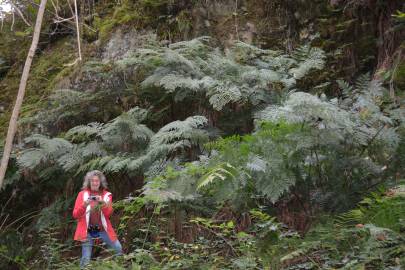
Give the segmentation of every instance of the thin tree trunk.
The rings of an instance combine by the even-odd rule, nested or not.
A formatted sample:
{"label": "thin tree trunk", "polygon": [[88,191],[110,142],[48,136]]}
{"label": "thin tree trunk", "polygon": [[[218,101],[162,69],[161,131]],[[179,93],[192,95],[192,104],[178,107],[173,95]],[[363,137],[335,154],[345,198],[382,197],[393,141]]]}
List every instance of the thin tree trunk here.
{"label": "thin tree trunk", "polygon": [[3,156],[1,161],[0,170],[0,188],[2,187],[4,178],[6,171],[12,147],[14,137],[16,132],[17,126],[17,121],[18,117],[21,107],[25,92],[27,81],[29,74],[31,65],[37,46],[40,34],[42,22],[47,0],[41,0],[40,6],[38,12],[34,32],[32,42],[24,67],[20,83],[16,101],[12,114],[10,121],[5,144]]}
{"label": "thin tree trunk", "polygon": [[[77,35],[78,52],[79,56],[79,61],[83,60],[82,59],[81,51],[80,36],[79,24],[78,13],[77,4],[77,0],[74,0],[75,14],[75,19]],[[83,12],[83,9],[82,10]]]}

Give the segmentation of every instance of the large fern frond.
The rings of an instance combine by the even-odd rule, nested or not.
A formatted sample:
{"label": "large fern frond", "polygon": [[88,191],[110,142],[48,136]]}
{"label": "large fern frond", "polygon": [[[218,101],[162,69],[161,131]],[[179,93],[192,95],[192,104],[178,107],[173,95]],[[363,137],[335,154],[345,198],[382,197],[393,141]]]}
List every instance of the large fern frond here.
{"label": "large fern frond", "polygon": [[[189,117],[183,121],[175,121],[170,123],[163,127],[151,138],[151,142],[149,148],[150,150],[157,149],[168,150],[167,153],[172,152],[178,149],[191,148],[189,147],[202,145],[209,140],[209,136],[208,132],[204,129],[206,126],[208,121],[205,117],[201,116],[193,116]],[[166,145],[168,148],[164,149]]]}

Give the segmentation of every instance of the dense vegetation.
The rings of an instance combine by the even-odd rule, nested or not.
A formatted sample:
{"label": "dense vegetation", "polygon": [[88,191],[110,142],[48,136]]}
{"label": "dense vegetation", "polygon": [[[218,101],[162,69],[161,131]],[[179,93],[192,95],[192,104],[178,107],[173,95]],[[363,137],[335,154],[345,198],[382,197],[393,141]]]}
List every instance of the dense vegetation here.
{"label": "dense vegetation", "polygon": [[[126,255],[115,259],[100,245],[90,268],[98,269],[402,269],[405,265],[405,187],[403,163],[405,159],[404,54],[404,7],[401,1],[243,1],[212,1],[125,0],[121,1],[79,1],[80,26],[83,60],[77,61],[76,29],[70,20],[73,1],[52,1],[48,4],[40,45],[33,65],[14,149],[0,197],[0,269],[78,269],[79,245],[73,242],[74,221],[70,215],[85,172],[95,169],[102,170],[107,176],[115,200],[113,221]],[[0,113],[1,133],[5,130],[33,29],[37,4],[11,0],[16,5],[15,14],[4,14],[0,43]]]}

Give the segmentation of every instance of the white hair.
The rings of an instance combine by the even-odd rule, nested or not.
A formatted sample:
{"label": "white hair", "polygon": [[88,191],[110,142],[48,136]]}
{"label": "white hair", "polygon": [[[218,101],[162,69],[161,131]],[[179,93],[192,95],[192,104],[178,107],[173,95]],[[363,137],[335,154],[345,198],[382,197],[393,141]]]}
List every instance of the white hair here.
{"label": "white hair", "polygon": [[84,178],[82,189],[86,189],[90,188],[90,180],[95,176],[97,176],[100,180],[100,188],[105,189],[107,189],[108,186],[107,181],[105,176],[101,171],[97,170],[95,170],[87,172]]}

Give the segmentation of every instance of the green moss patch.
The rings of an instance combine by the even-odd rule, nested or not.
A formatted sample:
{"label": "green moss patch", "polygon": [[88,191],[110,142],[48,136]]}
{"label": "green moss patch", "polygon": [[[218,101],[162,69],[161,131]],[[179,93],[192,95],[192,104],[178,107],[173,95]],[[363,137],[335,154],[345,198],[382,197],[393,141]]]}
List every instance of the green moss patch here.
{"label": "green moss patch", "polygon": [[[44,50],[34,58],[27,84],[26,92],[20,116],[20,119],[29,117],[42,108],[47,97],[54,88],[57,82],[73,68],[67,65],[71,63],[75,60],[76,54],[75,44],[66,38],[58,41],[50,47]],[[4,90],[0,94],[0,100],[8,106],[5,113],[0,114],[0,137],[4,136],[7,129],[9,120],[18,90],[24,62],[20,61],[14,65],[0,83],[0,87]]]}

